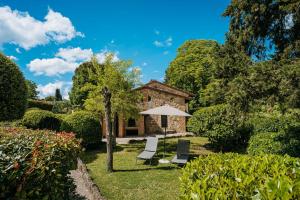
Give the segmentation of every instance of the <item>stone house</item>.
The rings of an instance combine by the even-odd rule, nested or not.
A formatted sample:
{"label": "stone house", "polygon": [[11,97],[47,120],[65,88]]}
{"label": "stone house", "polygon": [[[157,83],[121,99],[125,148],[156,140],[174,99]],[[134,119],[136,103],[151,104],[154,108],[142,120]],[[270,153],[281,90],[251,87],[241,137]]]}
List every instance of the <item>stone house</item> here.
{"label": "stone house", "polygon": [[[140,87],[135,89],[142,94],[143,98],[140,104],[138,105],[141,111],[143,111],[160,106],[167,104],[176,108],[183,111],[188,112],[188,101],[192,99],[193,94],[154,80],[151,80],[150,82]],[[136,136],[140,136],[158,134],[162,134],[164,129],[161,126],[161,116],[155,115],[141,115],[136,119],[129,119],[125,120],[119,116],[117,126],[117,137]],[[186,132],[186,117],[176,116],[168,116],[168,133],[173,132]],[[103,137],[105,133],[105,126],[103,126]]]}

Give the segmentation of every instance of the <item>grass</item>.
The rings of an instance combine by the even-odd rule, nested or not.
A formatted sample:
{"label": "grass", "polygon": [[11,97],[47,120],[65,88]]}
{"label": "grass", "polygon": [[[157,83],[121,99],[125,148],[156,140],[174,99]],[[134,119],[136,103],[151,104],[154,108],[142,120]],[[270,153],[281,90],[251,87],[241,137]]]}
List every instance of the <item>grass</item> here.
{"label": "grass", "polygon": [[[145,142],[138,142],[126,145],[118,145],[114,154],[114,168],[115,172],[110,174],[106,172],[106,153],[104,147],[102,150],[86,152],[82,155],[82,159],[87,165],[90,174],[94,181],[99,187],[103,196],[108,200],[118,200],[122,199],[131,200],[137,199],[142,200],[159,200],[157,199],[171,200],[178,199],[180,187],[179,177],[181,176],[181,168],[172,164],[159,164],[158,159],[162,157],[163,147],[163,140],[159,140],[158,151],[159,154],[150,167],[147,161],[138,160],[138,164],[136,164],[136,157],[144,148]],[[204,146],[208,143],[207,138],[199,137],[189,137],[181,139],[189,139],[191,142],[191,157],[196,157],[207,154],[212,153],[211,151],[206,149]],[[166,158],[171,159],[176,153],[177,138],[170,139],[166,139]]]}

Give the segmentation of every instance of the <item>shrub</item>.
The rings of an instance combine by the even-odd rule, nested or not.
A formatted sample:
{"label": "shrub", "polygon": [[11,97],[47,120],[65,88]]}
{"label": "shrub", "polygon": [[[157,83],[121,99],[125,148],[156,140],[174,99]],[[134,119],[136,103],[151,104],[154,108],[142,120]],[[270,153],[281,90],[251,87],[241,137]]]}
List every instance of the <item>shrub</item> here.
{"label": "shrub", "polygon": [[32,111],[27,111],[24,116],[22,122],[22,124],[28,128],[35,129],[45,129],[54,130],[58,131],[60,128],[61,120],[53,113],[49,111],[41,110],[30,110]]}
{"label": "shrub", "polygon": [[79,142],[75,138],[73,134],[61,133],[55,134],[48,131],[35,131],[26,129],[14,128],[5,129],[0,127],[0,186],[0,199],[67,199],[72,185],[68,176],[70,170],[75,169],[80,148]]}
{"label": "shrub", "polygon": [[48,101],[42,100],[35,100],[29,99],[28,102],[28,108],[39,108],[43,110],[45,110],[52,111],[53,107],[53,103]]}
{"label": "shrub", "polygon": [[205,136],[206,135],[208,131],[212,129],[213,125],[219,123],[221,120],[226,114],[226,110],[227,106],[223,104],[219,104],[221,105],[217,105],[208,107],[201,108],[193,114],[193,115],[188,121],[188,125],[187,123],[188,130],[199,135]]}
{"label": "shrub", "polygon": [[23,75],[16,64],[7,57],[1,53],[0,54],[0,110],[0,121],[8,121],[22,118],[26,109],[27,99],[27,89],[25,81]]}
{"label": "shrub", "polygon": [[65,100],[61,101],[56,101],[53,106],[52,112],[55,113],[70,113],[72,109],[72,106],[70,102],[71,101]]}
{"label": "shrub", "polygon": [[299,159],[286,156],[270,155],[252,156],[229,153],[227,154],[217,154],[209,155],[206,157],[201,157],[187,164],[183,171],[183,174],[181,178],[181,199],[265,199],[300,199],[300,187],[299,183],[300,179],[300,161]]}
{"label": "shrub", "polygon": [[291,114],[288,114],[275,117],[272,115],[258,115],[249,120],[254,124],[254,131],[253,136],[250,138],[249,145],[246,151],[250,154],[255,155],[267,153],[278,154],[282,155],[287,154],[291,156],[300,157],[300,123],[298,118]]}
{"label": "shrub", "polygon": [[188,122],[188,129],[193,132],[199,135],[207,136],[209,140],[211,145],[221,150],[230,150],[242,148],[246,148],[252,129],[252,127],[246,123],[243,123],[242,119],[234,113],[230,111],[228,105],[222,104],[218,105],[202,108],[195,112]]}
{"label": "shrub", "polygon": [[61,125],[61,131],[65,131],[69,132],[70,131],[75,133],[77,138],[81,138],[82,140],[82,145],[89,148],[93,148],[99,146],[101,142],[102,136],[100,123],[98,118],[96,117],[91,113],[84,111],[79,111],[71,114],[64,119]]}

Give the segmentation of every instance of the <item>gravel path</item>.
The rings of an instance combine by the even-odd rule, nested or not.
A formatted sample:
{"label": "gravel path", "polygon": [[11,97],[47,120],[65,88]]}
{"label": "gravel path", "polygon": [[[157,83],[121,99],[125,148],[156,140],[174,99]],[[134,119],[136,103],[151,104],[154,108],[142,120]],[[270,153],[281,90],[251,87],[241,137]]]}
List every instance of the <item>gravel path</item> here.
{"label": "gravel path", "polygon": [[70,176],[74,181],[75,186],[76,184],[76,188],[74,200],[105,200],[101,195],[98,188],[92,181],[87,171],[86,167],[80,159],[78,159],[78,169],[70,171]]}

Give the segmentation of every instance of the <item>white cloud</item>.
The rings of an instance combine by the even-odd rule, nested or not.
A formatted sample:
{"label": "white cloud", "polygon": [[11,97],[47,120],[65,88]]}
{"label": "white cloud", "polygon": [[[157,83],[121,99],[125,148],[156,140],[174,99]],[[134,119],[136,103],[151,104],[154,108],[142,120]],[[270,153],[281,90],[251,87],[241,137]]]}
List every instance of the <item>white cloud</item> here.
{"label": "white cloud", "polygon": [[[104,63],[106,58],[110,52],[106,51],[108,50],[104,50],[99,53],[96,53],[95,55],[99,63]],[[115,62],[119,61],[119,57],[118,56],[119,52],[114,52],[113,58],[112,61]]]}
{"label": "white cloud", "polygon": [[143,61],[142,66],[147,66],[149,64],[145,62],[144,63]]}
{"label": "white cloud", "polygon": [[63,59],[59,58],[49,58],[45,59],[35,59],[30,62],[27,66],[32,73],[33,71],[35,75],[42,75],[44,74],[48,76],[52,76],[57,75],[64,74],[68,72],[73,72],[76,68],[78,65],[78,63],[73,62],[69,62]]}
{"label": "white cloud", "polygon": [[[0,45],[3,45],[5,43],[9,43],[17,45],[27,50],[38,45],[43,45],[53,41],[61,43],[72,39],[77,36],[83,37],[84,35],[81,33],[76,31],[75,28],[69,18],[65,17],[60,13],[49,9],[48,12],[43,21],[38,20],[30,16],[28,12],[21,12],[17,10],[12,10],[9,6],[0,7]],[[17,53],[20,50],[16,49]]]}
{"label": "white cloud", "polygon": [[69,95],[68,94],[71,88],[72,84],[72,82],[58,81],[54,81],[56,82],[45,84],[47,85],[38,85],[37,89],[39,92],[39,96],[42,98],[46,98],[44,97],[52,95],[51,96],[55,95],[55,91],[56,89],[60,89],[61,93],[63,97],[63,99],[69,99]]}
{"label": "white cloud", "polygon": [[59,57],[69,62],[84,61],[85,61],[89,60],[92,56],[93,54],[92,49],[81,49],[80,47],[72,48],[68,47],[70,48],[60,48],[57,54],[54,56]]}
{"label": "white cloud", "polygon": [[164,50],[163,55],[165,55],[169,54],[169,51],[165,51]]}
{"label": "white cloud", "polygon": [[157,47],[164,47],[164,44],[161,42],[157,40],[155,40],[153,44]]}
{"label": "white cloud", "polygon": [[[72,72],[78,67],[80,63],[85,62],[91,59],[93,53],[92,49],[82,49],[79,47],[74,48],[68,47],[70,48],[60,48],[57,53],[56,53],[54,58],[46,58],[40,59],[38,58],[31,61],[27,66],[31,72],[32,72],[36,75],[43,75],[50,76],[61,75],[67,73]],[[106,50],[104,50],[100,52],[95,54],[96,58],[98,59],[99,63],[104,63],[105,59],[109,52]],[[119,60],[118,56],[118,52],[114,53],[113,61],[115,62]]]}
{"label": "white cloud", "polygon": [[160,31],[158,30],[154,30],[154,32],[156,35],[160,35]]}
{"label": "white cloud", "polygon": [[21,53],[21,50],[18,48],[16,48],[16,52],[19,53]]}
{"label": "white cloud", "polygon": [[173,41],[172,37],[167,38],[166,40],[162,41],[155,40],[153,43],[156,47],[168,47],[172,46],[173,42]]}
{"label": "white cloud", "polygon": [[17,61],[19,59],[17,57],[13,56],[6,56],[12,60]]}

